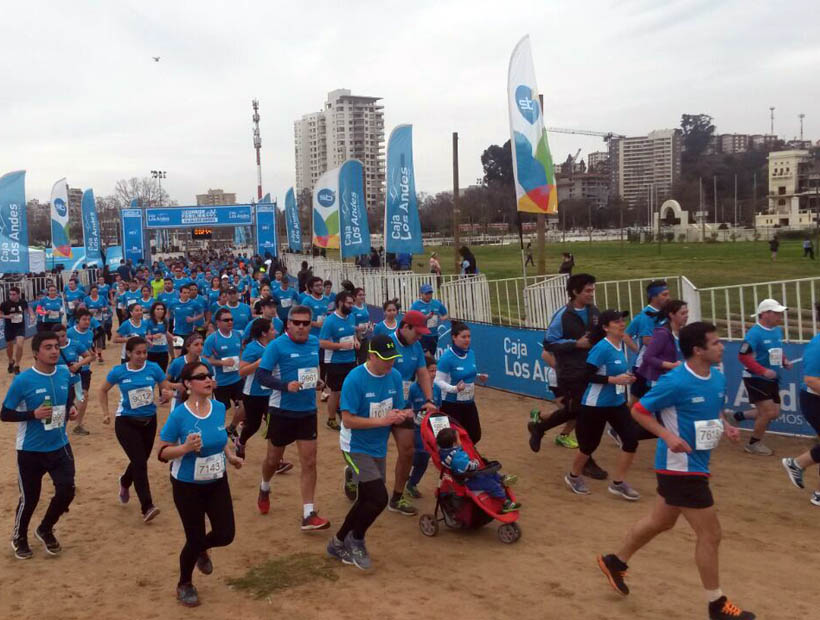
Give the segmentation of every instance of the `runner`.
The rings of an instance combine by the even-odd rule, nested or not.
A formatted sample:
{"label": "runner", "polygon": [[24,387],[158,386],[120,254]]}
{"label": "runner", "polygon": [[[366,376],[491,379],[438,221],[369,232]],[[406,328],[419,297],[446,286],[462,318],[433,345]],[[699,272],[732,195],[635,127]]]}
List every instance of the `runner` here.
{"label": "runner", "polygon": [[[320,331],[327,316],[327,303],[323,295],[323,282],[321,278],[315,277],[310,277],[307,281],[307,291],[300,298],[299,303],[310,308],[312,312],[312,322],[311,335],[315,336],[320,339]],[[278,296],[281,300],[281,291]]]}
{"label": "runner", "polygon": [[75,495],[75,470],[73,454],[66,432],[65,419],[75,419],[76,411],[69,402],[69,370],[58,368],[59,350],[58,336],[54,333],[40,332],[32,337],[33,367],[15,376],[3,402],[0,418],[3,422],[16,422],[18,426],[16,447],[20,496],[16,510],[11,545],[17,559],[30,559],[33,555],[28,542],[28,527],[40,497],[43,477],[48,472],[56,490],[39,526],[35,530],[35,535],[44,545],[46,552],[51,555],[59,554],[62,547],[54,535],[53,528],[62,514],[67,511]]}
{"label": "runner", "polygon": [[142,295],[139,283],[136,279],[133,279],[127,283],[128,288],[123,295],[123,299],[125,306],[125,318],[128,318],[134,305],[138,303],[138,301]]}
{"label": "runner", "polygon": [[142,306],[144,315],[148,315],[150,312],[150,310],[155,301],[155,299],[153,295],[152,286],[147,284],[140,287],[141,296],[137,301],[138,304]]}
{"label": "runner", "polygon": [[363,288],[359,287],[354,290],[354,305],[351,311],[354,321],[356,337],[360,344],[357,355],[357,362],[361,364],[365,362],[367,358],[367,341],[372,333],[372,324],[370,321],[369,311],[366,304],[365,293]]}
{"label": "runner", "polygon": [[38,325],[38,329],[47,330],[51,329],[53,325],[63,322],[63,317],[65,313],[63,300],[57,295],[57,287],[53,284],[49,284],[47,288],[47,295],[38,302],[38,306],[39,310],[42,314],[42,322]]}
{"label": "runner", "polygon": [[635,380],[630,389],[630,404],[633,404],[648,391],[647,379],[638,372],[640,368],[646,348],[650,342],[655,328],[662,324],[664,320],[662,313],[663,309],[670,297],[668,286],[665,280],[656,280],[649,283],[646,288],[648,304],[629,324],[626,330],[626,343],[638,354],[633,365],[632,371],[635,376]]}
{"label": "runner", "polygon": [[278,317],[283,324],[286,324],[291,307],[299,302],[300,295],[295,289],[291,287],[288,277],[283,277],[279,288],[273,288],[272,295],[277,304],[277,313]]}
{"label": "runner", "polygon": [[133,484],[140,502],[143,522],[148,523],[160,513],[153,503],[148,476],[147,460],[152,450],[157,429],[156,406],[154,399],[155,386],[159,388],[162,402],[170,398],[172,394],[164,373],[157,364],[148,361],[148,343],[142,336],[132,336],[125,345],[127,358],[125,363],[115,367],[110,371],[99,391],[99,399],[103,417],[103,424],[110,424],[108,393],[115,385],[119,387],[121,398],[115,414],[115,435],[130,462],[119,479],[119,500],[122,505],[128,503],[130,498],[130,488]]}
{"label": "runner", "polygon": [[196,283],[192,283],[188,285],[189,297],[190,302],[197,306],[196,314],[192,325],[194,330],[204,336],[207,335],[206,323],[205,316],[208,310],[206,298],[200,294]]}
{"label": "runner", "polygon": [[[385,481],[387,445],[391,427],[413,417],[412,410],[405,409],[401,376],[392,366],[399,355],[392,339],[384,335],[377,335],[370,341],[367,362],[354,368],[344,381],[342,392],[342,430],[340,434],[340,444],[346,463],[353,471],[357,489],[357,496],[341,527],[328,543],[327,551],[330,556],[364,570],[371,568],[372,562],[365,545],[366,532],[388,504],[388,496]],[[337,312],[340,305],[337,297]]]}
{"label": "runner", "polygon": [[21,374],[20,363],[22,357],[25,334],[25,314],[29,315],[31,324],[35,322],[34,313],[25,300],[21,299],[20,289],[13,285],[9,290],[9,298],[0,303],[0,317],[4,322],[4,331],[8,360],[8,374]]}
{"label": "runner", "polygon": [[634,459],[637,446],[636,432],[626,404],[626,386],[633,384],[636,378],[630,373],[624,335],[626,312],[611,309],[603,312],[590,337],[590,342],[594,343],[586,359],[588,384],[584,392],[577,418],[576,427],[579,448],[570,470],[563,479],[572,492],[581,495],[590,494],[582,475],[583,467],[599,445],[607,422],[614,428],[621,440],[621,447],[616,466],[613,480],[608,487],[609,492],[635,502],[641,497],[625,480],[625,476]]}
{"label": "runner", "polygon": [[788,309],[773,299],[766,299],[760,302],[756,314],[751,316],[758,318],[756,324],[747,331],[740,348],[738,358],[743,366],[743,382],[749,397],[749,401],[756,409],[753,429],[748,443],[744,446],[744,450],[752,455],[771,456],[775,452],[762,442],[768,425],[780,415],[779,371],[783,368],[788,369],[792,366],[783,353],[782,331],[779,326],[783,320],[783,313]]}
{"label": "runner", "polygon": [[154,278],[150,284],[152,291],[152,295],[156,301],[158,298],[159,294],[163,292],[164,288],[164,279],[161,271],[157,270],[154,273]]}
{"label": "runner", "polygon": [[269,319],[263,318],[257,318],[248,325],[246,344],[241,355],[239,369],[240,376],[244,377],[243,392],[243,400],[245,415],[245,419],[240,436],[236,440],[234,446],[237,456],[244,459],[247,441],[259,430],[263,417],[267,417],[268,401],[271,393],[270,389],[262,385],[253,377],[268,343],[272,341],[276,335]]}
{"label": "runner", "polygon": [[126,360],[126,344],[129,339],[134,336],[138,336],[142,338],[146,338],[148,325],[143,319],[143,310],[142,306],[138,304],[133,304],[131,310],[130,317],[118,327],[117,334],[112,341],[115,343],[122,343],[121,356],[121,364],[125,364]]}
{"label": "runner", "polygon": [[332,313],[335,309],[335,304],[336,294],[332,290],[333,284],[331,280],[324,280],[323,285],[323,293],[325,300],[327,303],[327,312],[328,314]]}
{"label": "runner", "polygon": [[121,280],[116,285],[116,291],[111,293],[114,297],[116,305],[116,313],[118,320],[118,325],[121,325],[127,319],[125,295],[127,291],[127,284]]}
{"label": "runner", "polygon": [[166,277],[163,282],[164,284],[164,288],[157,296],[157,301],[164,303],[169,310],[179,301],[179,296],[175,290],[172,278]]}
{"label": "runner", "polygon": [[78,286],[78,282],[76,278],[73,277],[69,279],[68,286],[63,292],[63,296],[65,301],[66,313],[69,328],[74,324],[75,318],[74,313],[80,301],[84,299],[86,295],[84,290]]}
{"label": "runner", "polygon": [[181,346],[182,341],[195,331],[194,329],[197,319],[202,318],[202,310],[198,304],[190,300],[188,287],[180,285],[179,292],[179,298],[168,307],[170,311],[170,316],[172,320],[172,332],[175,337],[174,342],[175,348]]}
{"label": "runner", "polygon": [[98,285],[92,284],[89,289],[89,294],[83,301],[85,306],[91,314],[92,318],[100,322],[100,326],[94,329],[93,338],[93,342],[98,362],[100,364],[104,363],[102,352],[105,347],[106,341],[106,321],[111,317],[109,301],[100,293]]}
{"label": "runner", "polygon": [[[180,576],[177,587],[177,598],[186,608],[200,605],[198,594],[191,581],[195,565],[205,576],[214,572],[208,549],[229,545],[235,537],[235,522],[232,501],[226,470],[226,461],[239,470],[244,461],[232,453],[229,447],[224,423],[226,412],[223,404],[213,398],[213,380],[209,366],[195,361],[183,367],[181,378],[186,400],[172,411],[161,431],[158,458],[164,462],[172,461],[170,470],[174,501],[185,532],[186,542],[180,554]],[[205,518],[206,514],[212,530],[206,534]]]}
{"label": "runner", "polygon": [[284,331],[284,325],[277,315],[277,310],[276,303],[271,297],[264,298],[257,302],[260,312],[260,316],[253,318],[246,327],[242,335],[242,340],[244,344],[251,340],[251,333],[253,324],[261,318],[267,319],[272,324],[276,336],[281,335]]}
{"label": "runner", "polygon": [[477,371],[474,351],[470,349],[471,339],[470,328],[464,323],[454,320],[451,325],[451,344],[439,359],[434,383],[440,388],[442,395],[441,411],[453,417],[467,432],[473,444],[475,445],[481,440],[481,428],[478,411],[474,401],[476,380],[483,384],[487,381],[488,375]]}
{"label": "runner", "polygon": [[420,341],[424,351],[435,355],[437,354],[438,332],[438,327],[449,318],[447,310],[440,300],[433,298],[433,287],[429,284],[423,284],[419,290],[419,299],[415,300],[410,309],[418,311],[427,316],[427,326],[432,332]]}
{"label": "runner", "polygon": [[[392,335],[398,328],[398,322],[399,306],[398,299],[385,301],[383,305],[384,319],[373,327],[373,335],[380,334]],[[429,336],[429,330],[428,328],[426,331]]]}
{"label": "runner", "polygon": [[300,461],[300,487],[303,509],[301,531],[327,529],[331,523],[318,515],[314,501],[317,476],[317,421],[316,390],[321,388],[321,381],[318,376],[319,346],[318,338],[309,335],[313,310],[304,306],[293,306],[290,312],[285,334],[277,338],[267,346],[255,372],[254,380],[271,389],[268,410],[267,454],[262,466],[262,477],[257,504],[260,513],[267,514],[270,507],[270,480],[275,473],[281,473],[285,463],[282,459],[287,444],[296,443]]}
{"label": "runner", "polygon": [[170,385],[175,391],[174,397],[172,398],[169,411],[173,411],[182,401],[184,391],[180,379],[182,370],[186,364],[196,361],[200,361],[207,366],[214,375],[214,369],[206,359],[202,355],[202,351],[204,343],[204,338],[199,334],[194,333],[188,336],[184,342],[179,356],[174,358],[168,367],[166,377]]}
{"label": "runner", "polygon": [[326,381],[330,392],[327,402],[327,427],[336,431],[341,430],[336,418],[339,409],[342,385],[346,377],[356,365],[356,351],[360,345],[355,336],[355,329],[354,320],[351,314],[353,306],[353,295],[345,290],[336,295],[336,311],[325,320],[319,335],[319,345],[322,350],[321,354],[324,360]]}
{"label": "runner", "polygon": [[[80,305],[75,311],[76,324],[67,331],[67,337],[72,341],[77,343],[83,358],[83,362],[77,371],[79,375],[82,392],[87,395],[90,389],[92,372],[89,363],[95,359],[94,331],[91,327],[92,318],[90,312]],[[83,421],[87,410],[88,398],[83,396],[77,403],[77,418],[73,433],[80,435],[87,435],[91,433],[83,427]]]}
{"label": "runner", "polygon": [[149,343],[148,354],[147,360],[156,363],[165,373],[168,369],[169,359],[173,359],[173,347],[169,346],[173,341],[174,337],[170,330],[167,319],[167,308],[163,302],[159,301],[155,301],[151,307],[146,329],[146,339]]}
{"label": "runner", "polygon": [[[709,461],[711,452],[718,444],[723,430],[732,441],[739,441],[739,430],[730,426],[724,427],[720,419],[725,400],[726,380],[715,366],[721,363],[723,347],[714,325],[696,321],[680,331],[680,347],[687,362],[662,376],[657,383],[633,408],[633,416],[641,426],[659,437],[655,459],[655,468],[658,481],[658,497],[651,513],[634,524],[618,553],[598,556],[598,564],[613,588],[622,595],[628,595],[630,590],[624,580],[630,558],[657,535],[672,528],[682,513],[696,535],[695,560],[705,592],[710,620],[754,620],[754,613],[741,610],[727,599],[720,589],[718,567],[718,548],[721,536],[721,529],[709,484]],[[654,414],[659,413],[664,423],[659,423]]]}
{"label": "runner", "polygon": [[[528,430],[530,434],[529,444],[532,451],[539,452],[544,433],[548,430],[576,419],[586,387],[586,358],[591,345],[588,333],[598,324],[599,311],[593,303],[595,292],[595,277],[581,272],[568,278],[566,286],[570,299],[567,305],[556,312],[551,319],[544,342],[544,349],[555,356],[558,386],[564,401],[562,409],[555,411],[548,417],[528,422]],[[584,476],[603,481],[608,477],[607,472],[599,467],[592,457],[588,459],[583,471]],[[567,424],[562,433],[568,434],[572,429]]]}
{"label": "runner", "polygon": [[241,346],[241,333],[233,329],[234,319],[231,311],[227,308],[220,308],[216,314],[217,330],[206,338],[203,347],[203,353],[211,364],[215,367],[216,387],[214,391],[214,397],[224,405],[227,413],[233,404],[233,414],[231,422],[227,428],[229,436],[234,440],[238,435],[236,428],[244,418],[244,410],[242,404],[242,380],[239,373]]}
{"label": "runner", "polygon": [[251,309],[248,304],[239,301],[239,291],[234,285],[227,290],[228,301],[225,307],[229,310],[233,318],[233,328],[241,334],[247,325],[251,321],[252,315]]}
{"label": "runner", "polygon": [[[421,436],[421,424],[428,409],[424,406],[430,402],[425,395],[423,388],[417,379],[410,387],[408,397],[408,404],[414,412],[414,448],[412,468],[405,488],[408,495],[415,499],[421,498],[422,494],[417,488],[426,470],[431,456],[425,449]],[[435,359],[430,353],[425,353],[425,363],[427,374],[431,377],[435,377],[437,368]],[[437,409],[441,407],[441,391],[437,385],[433,385],[433,403]]]}

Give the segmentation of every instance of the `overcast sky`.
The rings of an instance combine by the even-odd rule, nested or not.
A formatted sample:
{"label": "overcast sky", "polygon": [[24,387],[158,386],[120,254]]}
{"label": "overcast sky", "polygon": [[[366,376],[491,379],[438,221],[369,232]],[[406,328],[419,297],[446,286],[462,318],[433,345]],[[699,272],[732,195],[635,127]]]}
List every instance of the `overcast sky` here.
{"label": "overcast sky", "polygon": [[[657,128],[678,127],[681,113],[710,113],[719,132],[768,133],[770,106],[776,106],[775,132],[790,139],[799,133],[798,113],[805,112],[805,137],[820,139],[820,45],[816,1],[790,0],[780,3],[707,0],[589,0],[454,1],[232,2],[192,1],[41,2],[29,0],[5,6],[0,25],[0,172],[27,169],[27,197],[48,200],[52,182],[65,175],[72,187],[93,188],[98,196],[111,193],[117,179],[147,175],[151,169],[167,170],[166,189],[181,204],[195,204],[195,194],[214,187],[237,193],[238,202],[255,198],[256,174],[251,131],[251,98],[260,100],[263,189],[280,198],[295,181],[293,120],[322,107],[328,91],[339,88],[384,99],[386,134],[398,123],[413,123],[417,190],[431,192],[452,188],[451,132],[459,131],[461,186],[469,185],[482,175],[480,154],[491,143],[501,144],[510,136],[506,104],[506,74],[511,50],[522,36],[530,33],[539,88],[544,94],[547,125],[640,135]],[[555,161],[582,147],[582,155],[605,147],[601,139],[551,133],[550,142]]]}

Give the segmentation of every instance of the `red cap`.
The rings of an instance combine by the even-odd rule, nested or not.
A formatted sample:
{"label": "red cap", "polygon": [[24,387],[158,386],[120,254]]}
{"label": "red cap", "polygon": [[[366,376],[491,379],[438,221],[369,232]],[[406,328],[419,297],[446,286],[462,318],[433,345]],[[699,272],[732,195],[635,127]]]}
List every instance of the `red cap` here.
{"label": "red cap", "polygon": [[423,313],[413,310],[409,310],[402,318],[402,322],[414,328],[416,332],[422,335],[426,335],[431,333],[430,329],[427,326],[427,318]]}

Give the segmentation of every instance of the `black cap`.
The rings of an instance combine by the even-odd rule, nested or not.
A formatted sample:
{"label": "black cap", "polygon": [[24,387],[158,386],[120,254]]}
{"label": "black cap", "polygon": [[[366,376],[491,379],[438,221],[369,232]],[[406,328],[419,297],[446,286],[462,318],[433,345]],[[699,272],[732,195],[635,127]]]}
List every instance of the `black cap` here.
{"label": "black cap", "polygon": [[389,336],[385,334],[379,334],[372,337],[369,342],[368,352],[376,354],[380,358],[385,361],[393,360],[402,356],[397,349],[394,340]]}
{"label": "black cap", "polygon": [[258,303],[260,307],[275,306],[277,305],[275,300],[273,298],[269,297],[268,298],[264,298],[259,300],[257,303]]}
{"label": "black cap", "polygon": [[238,294],[238,291],[236,287],[230,287],[227,289],[227,293],[230,294]]}
{"label": "black cap", "polygon": [[600,314],[599,325],[604,326],[608,324],[612,321],[620,319],[625,317],[629,315],[629,311],[623,311],[611,309],[608,309]]}

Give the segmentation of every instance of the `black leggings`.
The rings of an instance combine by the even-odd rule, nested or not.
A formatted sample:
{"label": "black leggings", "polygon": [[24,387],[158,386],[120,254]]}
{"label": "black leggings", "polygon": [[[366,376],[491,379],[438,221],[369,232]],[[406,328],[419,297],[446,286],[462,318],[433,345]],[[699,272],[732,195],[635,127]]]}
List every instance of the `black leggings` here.
{"label": "black leggings", "polygon": [[467,432],[474,445],[480,441],[482,433],[478,412],[474,401],[466,402],[459,402],[443,401],[441,405],[441,411],[454,418]]}
{"label": "black leggings", "polygon": [[581,401],[586,388],[586,383],[564,383],[564,385],[559,386],[564,395],[562,409],[555,411],[548,420],[543,420],[538,423],[543,432],[564,424],[569,421],[577,418],[581,405]]}
{"label": "black leggings", "polygon": [[263,418],[267,415],[269,396],[252,396],[243,394],[243,399],[245,414],[245,419],[239,441],[242,445],[246,445],[247,441],[259,430]]}
{"label": "black leggings", "polygon": [[[214,547],[227,546],[233,541],[235,533],[235,525],[232,499],[226,474],[220,480],[203,484],[183,482],[171,477],[174,502],[181,519],[186,538],[186,542],[180,554],[180,585],[191,583],[193,570],[200,554]],[[206,534],[205,523],[206,514],[211,525],[211,531]]]}
{"label": "black leggings", "polygon": [[611,425],[621,439],[622,444],[621,451],[633,454],[637,449],[637,425],[632,418],[628,408],[624,405],[612,407],[600,407],[582,406],[578,414],[575,431],[579,446],[579,452],[590,457],[599,445],[607,422]]}
{"label": "black leggings", "polygon": [[100,350],[104,348],[106,343],[106,336],[105,327],[101,326],[94,331],[94,347]]}
{"label": "black leggings", "polygon": [[157,364],[161,367],[164,372],[167,371],[169,360],[169,352],[151,352],[149,351],[147,355],[147,360],[153,362]]}
{"label": "black leggings", "polygon": [[388,503],[388,493],[384,480],[380,478],[358,484],[358,492],[356,501],[351,508],[337,534],[337,538],[343,542],[349,532],[353,532],[353,537],[359,540],[363,540],[367,530],[384,510]]}
{"label": "black leggings", "polygon": [[121,485],[129,489],[133,482],[143,513],[153,505],[148,476],[147,460],[152,450],[155,438],[157,426],[156,416],[151,416],[149,420],[143,417],[133,418],[129,416],[116,416],[115,421],[115,433],[119,442],[129,459],[129,464],[120,478]]}
{"label": "black leggings", "polygon": [[15,514],[13,537],[27,538],[28,526],[40,498],[43,476],[48,473],[55,487],[55,493],[50,502],[40,526],[44,531],[50,531],[63,513],[67,512],[75,494],[74,478],[75,474],[74,458],[70,444],[66,444],[63,448],[48,452],[38,452],[19,450],[17,454],[20,496]]}

